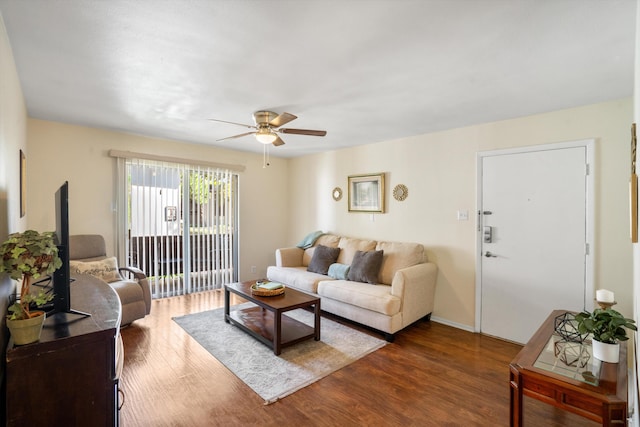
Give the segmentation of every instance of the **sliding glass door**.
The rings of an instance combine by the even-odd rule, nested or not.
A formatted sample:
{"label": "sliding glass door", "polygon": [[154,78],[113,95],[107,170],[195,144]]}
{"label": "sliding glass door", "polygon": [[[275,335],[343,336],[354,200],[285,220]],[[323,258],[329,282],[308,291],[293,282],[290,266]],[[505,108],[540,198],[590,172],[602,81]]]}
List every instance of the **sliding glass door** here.
{"label": "sliding glass door", "polygon": [[121,187],[126,195],[126,223],[125,255],[129,265],[142,269],[152,282],[152,296],[158,298],[220,288],[223,284],[237,281],[237,267],[238,174],[232,171],[216,168],[138,159],[125,159],[124,178]]}

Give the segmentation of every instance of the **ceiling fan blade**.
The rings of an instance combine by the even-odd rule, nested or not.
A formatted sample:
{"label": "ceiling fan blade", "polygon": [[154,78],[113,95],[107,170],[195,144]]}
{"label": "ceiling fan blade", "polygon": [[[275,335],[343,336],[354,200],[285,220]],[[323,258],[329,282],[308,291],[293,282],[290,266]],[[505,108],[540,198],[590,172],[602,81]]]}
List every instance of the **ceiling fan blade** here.
{"label": "ceiling fan blade", "polygon": [[280,146],[285,144],[283,140],[279,137],[277,137],[277,138],[272,144],[275,146]]}
{"label": "ceiling fan blade", "polygon": [[294,115],[286,112],[284,112],[278,116],[274,119],[269,122],[269,126],[270,125],[277,128],[291,121],[295,120],[298,117]]}
{"label": "ceiling fan blade", "polygon": [[248,133],[244,133],[228,137],[216,140],[217,141],[221,141],[243,137],[249,135],[255,134],[255,132],[246,132]]}
{"label": "ceiling fan blade", "polygon": [[256,126],[252,125],[243,124],[234,122],[217,119],[209,119],[207,120],[213,121],[225,123],[232,124],[245,127],[250,128],[256,129]]}
{"label": "ceiling fan blade", "polygon": [[316,136],[324,136],[328,133],[327,132],[322,130],[315,130],[297,129],[287,128],[283,128],[278,130],[278,132],[291,134],[307,135]]}

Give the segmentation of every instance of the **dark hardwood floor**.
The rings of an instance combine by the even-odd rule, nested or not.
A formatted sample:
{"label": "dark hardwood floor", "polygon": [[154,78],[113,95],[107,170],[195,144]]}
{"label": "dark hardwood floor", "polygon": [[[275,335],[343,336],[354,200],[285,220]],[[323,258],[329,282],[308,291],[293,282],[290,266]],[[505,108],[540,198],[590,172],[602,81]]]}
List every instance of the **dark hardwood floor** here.
{"label": "dark hardwood floor", "polygon": [[[292,426],[509,426],[509,363],[521,347],[515,344],[461,330],[433,322],[420,322],[397,335],[394,342],[321,380],[271,405],[265,406],[261,398],[205,350],[173,321],[171,317],[223,306],[223,294],[219,291],[208,292],[153,301],[151,315],[121,330],[125,348],[125,364],[120,386],[126,396],[121,412],[121,426],[233,426],[237,425]],[[594,426],[598,424],[530,399],[526,399],[524,417],[526,426]],[[236,298],[232,304],[243,302]]]}

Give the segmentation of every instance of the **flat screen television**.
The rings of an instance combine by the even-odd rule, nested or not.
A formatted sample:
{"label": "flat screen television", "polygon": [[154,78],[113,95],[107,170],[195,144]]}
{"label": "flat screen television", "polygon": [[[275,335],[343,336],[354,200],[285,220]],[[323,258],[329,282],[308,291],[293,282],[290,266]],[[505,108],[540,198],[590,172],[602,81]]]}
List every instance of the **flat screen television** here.
{"label": "flat screen television", "polygon": [[70,286],[71,282],[69,248],[69,198],[68,181],[65,181],[55,194],[55,205],[56,227],[55,231],[58,254],[62,262],[62,266],[54,272],[53,279],[53,292],[52,309],[47,311],[47,315],[52,315],[56,313],[70,313],[85,316],[89,316],[89,314],[81,312],[71,309],[71,303]]}

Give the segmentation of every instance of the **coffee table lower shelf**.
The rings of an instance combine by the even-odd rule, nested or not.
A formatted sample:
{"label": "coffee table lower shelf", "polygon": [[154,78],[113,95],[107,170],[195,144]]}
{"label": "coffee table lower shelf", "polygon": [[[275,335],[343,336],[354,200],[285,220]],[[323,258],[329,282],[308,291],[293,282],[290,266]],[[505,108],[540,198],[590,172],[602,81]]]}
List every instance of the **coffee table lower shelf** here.
{"label": "coffee table lower shelf", "polygon": [[[231,311],[226,318],[229,322],[243,330],[274,350],[274,337],[274,313],[258,306],[253,306],[248,308]],[[281,326],[280,349],[311,338],[315,338],[316,332],[313,328],[281,313]]]}

